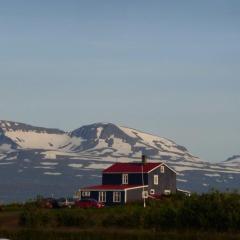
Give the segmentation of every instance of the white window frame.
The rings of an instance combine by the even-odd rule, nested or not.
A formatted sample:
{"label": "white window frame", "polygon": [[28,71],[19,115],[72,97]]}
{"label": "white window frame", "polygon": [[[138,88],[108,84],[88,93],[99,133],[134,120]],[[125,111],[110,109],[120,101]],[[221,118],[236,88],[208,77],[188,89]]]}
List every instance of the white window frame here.
{"label": "white window frame", "polygon": [[113,202],[121,202],[121,192],[113,192]]}
{"label": "white window frame", "polygon": [[158,175],[154,175],[154,185],[158,185],[159,182]]}
{"label": "white window frame", "polygon": [[106,202],[106,192],[102,191],[100,191],[99,194],[99,202]]}
{"label": "white window frame", "polygon": [[164,195],[170,195],[171,194],[171,190],[169,189],[165,189],[164,191]]}
{"label": "white window frame", "polygon": [[153,195],[155,194],[155,189],[150,189],[150,194]]}
{"label": "white window frame", "polygon": [[165,166],[161,166],[160,168],[160,172],[163,173],[165,173]]}
{"label": "white window frame", "polygon": [[128,174],[122,174],[122,184],[128,184]]}
{"label": "white window frame", "polygon": [[82,195],[81,193],[82,197],[90,197],[90,191],[82,191]]}

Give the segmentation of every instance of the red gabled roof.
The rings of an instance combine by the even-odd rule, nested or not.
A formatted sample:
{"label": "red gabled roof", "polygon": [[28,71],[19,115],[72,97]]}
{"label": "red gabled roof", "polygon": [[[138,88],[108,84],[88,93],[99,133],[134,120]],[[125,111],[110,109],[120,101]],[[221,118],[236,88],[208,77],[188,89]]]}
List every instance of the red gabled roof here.
{"label": "red gabled roof", "polygon": [[[99,185],[95,186],[91,186],[82,188],[81,190],[123,190],[133,188],[144,187],[141,185]],[[147,187],[147,185],[143,186],[146,187]]]}
{"label": "red gabled roof", "polygon": [[152,163],[152,162],[150,163],[144,163],[146,164],[138,163],[116,163],[111,166],[103,171],[103,173],[141,173],[143,167],[143,172],[146,173],[147,173],[153,169],[161,165],[162,163],[160,162],[156,163]]}

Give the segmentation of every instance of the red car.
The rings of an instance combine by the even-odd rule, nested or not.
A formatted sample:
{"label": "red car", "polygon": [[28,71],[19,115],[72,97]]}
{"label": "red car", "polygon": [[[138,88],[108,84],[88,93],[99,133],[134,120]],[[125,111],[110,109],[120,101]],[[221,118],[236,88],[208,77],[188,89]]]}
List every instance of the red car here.
{"label": "red car", "polygon": [[96,201],[95,199],[80,199],[82,200],[78,200],[75,202],[75,206],[81,208],[103,208],[105,206],[104,203]]}

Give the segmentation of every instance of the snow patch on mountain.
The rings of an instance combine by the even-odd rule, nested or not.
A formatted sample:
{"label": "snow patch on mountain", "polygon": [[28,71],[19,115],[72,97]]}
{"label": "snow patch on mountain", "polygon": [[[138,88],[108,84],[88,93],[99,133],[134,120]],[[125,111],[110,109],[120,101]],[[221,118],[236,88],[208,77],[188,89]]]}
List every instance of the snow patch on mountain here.
{"label": "snow patch on mountain", "polygon": [[240,155],[235,155],[229,158],[220,164],[223,166],[234,167],[240,168]]}
{"label": "snow patch on mountain", "polygon": [[44,172],[44,175],[46,175],[59,176],[63,174],[59,172],[58,172]]}
{"label": "snow patch on mountain", "polygon": [[69,167],[76,168],[82,168],[83,164],[80,164],[74,163],[72,164],[68,164]]}
{"label": "snow patch on mountain", "polygon": [[13,164],[13,162],[0,162],[0,165],[9,165]]}
{"label": "snow patch on mountain", "polygon": [[0,127],[0,152],[1,154],[6,153],[12,152],[16,150],[18,146],[12,139],[7,137],[4,133],[4,132]]}
{"label": "snow patch on mountain", "polygon": [[8,131],[4,134],[10,138],[18,144],[21,148],[34,149],[49,149],[49,150],[53,149],[57,149],[69,142],[71,141],[71,138],[66,134],[54,134],[35,132],[27,132],[20,130],[16,130],[18,131]]}
{"label": "snow patch on mountain", "polygon": [[[195,191],[207,191],[212,188],[224,190],[228,188],[239,189],[240,173],[240,156],[235,156],[221,163],[210,163],[199,158],[193,155],[185,148],[166,138],[160,137],[131,128],[117,126],[111,123],[99,123],[83,126],[69,133],[56,129],[52,129],[37,127],[25,124],[6,121],[0,121],[0,182],[7,182],[17,191],[29,196],[28,188],[18,188],[21,181],[23,186],[28,186],[34,193],[36,188],[39,189],[39,184],[44,183],[39,193],[48,192],[58,191],[62,194],[66,192],[67,194],[79,187],[90,184],[97,184],[101,175],[101,171],[116,162],[132,162],[141,161],[141,154],[147,155],[147,161],[160,161],[165,163],[178,172],[177,177],[178,187]],[[0,185],[0,191],[8,193],[7,188]]]}
{"label": "snow patch on mountain", "polygon": [[4,144],[0,145],[0,151],[3,152],[8,152],[12,150],[12,148],[11,144]]}
{"label": "snow patch on mountain", "polygon": [[55,166],[59,164],[60,163],[54,162],[42,162],[39,164],[49,166]]}
{"label": "snow patch on mountain", "polygon": [[110,164],[106,164],[92,163],[93,164],[89,164],[87,167],[87,168],[94,169],[104,169],[109,167],[110,166],[112,165]]}

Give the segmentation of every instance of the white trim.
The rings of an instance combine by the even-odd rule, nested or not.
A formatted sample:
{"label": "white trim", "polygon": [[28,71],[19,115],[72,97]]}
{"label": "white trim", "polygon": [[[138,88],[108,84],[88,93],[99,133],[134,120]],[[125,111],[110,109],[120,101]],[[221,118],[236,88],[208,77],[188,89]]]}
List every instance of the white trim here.
{"label": "white trim", "polygon": [[126,173],[122,173],[122,184],[127,185],[128,183],[128,174]]}
{"label": "white trim", "polygon": [[[106,202],[106,191],[100,191],[99,190],[98,197],[99,202]],[[100,195],[103,194],[102,196]],[[101,200],[101,198],[102,198],[102,199]],[[104,201],[101,201],[102,200]]]}
{"label": "white trim", "polygon": [[[87,188],[81,191],[96,191],[100,192],[101,191],[106,191],[104,192],[109,191],[121,191],[130,190],[134,189],[143,188],[143,186],[135,186],[137,187],[132,187],[120,189],[115,189],[117,188],[113,189],[115,188],[111,189],[87,189]],[[144,185],[144,187],[148,187],[148,185]]]}
{"label": "white trim", "polygon": [[154,174],[153,177],[154,178],[153,181],[154,185],[158,185],[159,183],[159,178],[158,174]]}
{"label": "white trim", "polygon": [[190,191],[177,188],[176,191],[179,192],[180,192],[188,196],[191,196],[191,192]]}
{"label": "white trim", "polygon": [[[149,173],[155,170],[161,166],[163,165],[175,173],[178,174],[175,170],[167,165],[168,164],[163,163],[159,163],[159,165],[158,165],[152,169],[147,172],[143,172],[145,173]],[[104,172],[103,170],[103,174],[121,174],[124,172]],[[141,172],[127,172],[127,174],[141,174]]]}
{"label": "white trim", "polygon": [[127,200],[127,192],[125,188],[124,193],[124,201],[126,204]]}
{"label": "white trim", "polygon": [[[112,199],[114,203],[120,203],[121,201],[122,196],[120,195],[122,195],[121,192],[122,191],[113,191],[113,199]],[[117,197],[115,196],[118,195]]]}
{"label": "white trim", "polygon": [[178,174],[175,170],[164,163],[163,164],[163,165],[172,171],[176,174]]}
{"label": "white trim", "polygon": [[148,185],[144,185],[144,186],[139,186],[130,188],[126,188],[126,191],[134,189],[142,188],[145,187],[143,188],[148,187]]}
{"label": "white trim", "polygon": [[147,172],[148,173],[149,173],[155,170],[160,167],[160,166],[164,164],[165,163],[159,163],[159,165],[152,169]]}
{"label": "white trim", "polygon": [[161,164],[154,168],[149,171],[148,173],[152,172],[152,171],[157,169],[159,167],[163,165],[175,173],[178,174],[177,172],[166,164],[165,163],[161,163]]}

